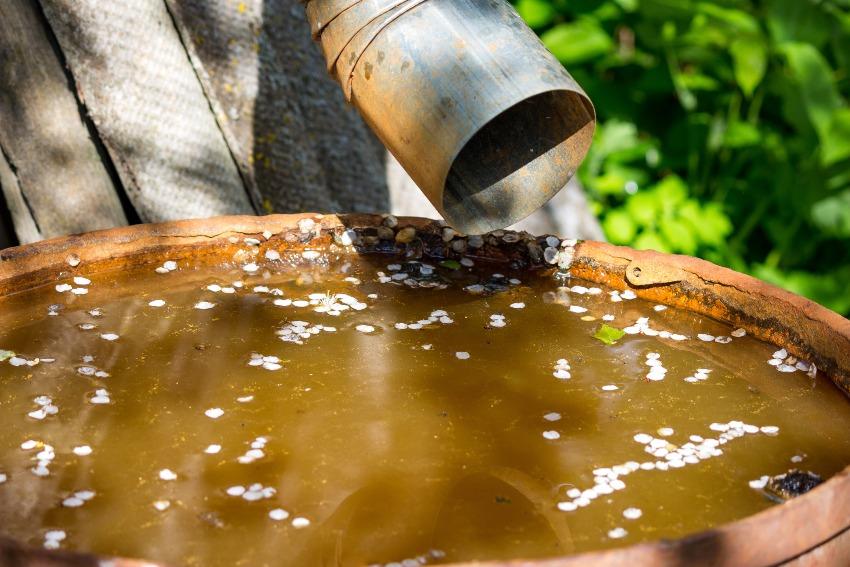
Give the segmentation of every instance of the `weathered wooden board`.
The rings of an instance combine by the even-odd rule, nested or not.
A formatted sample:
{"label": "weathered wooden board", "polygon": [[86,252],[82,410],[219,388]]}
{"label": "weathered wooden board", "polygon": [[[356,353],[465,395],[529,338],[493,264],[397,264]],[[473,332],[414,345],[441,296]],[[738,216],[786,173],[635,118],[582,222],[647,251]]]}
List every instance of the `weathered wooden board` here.
{"label": "weathered wooden board", "polygon": [[83,121],[77,101],[56,53],[50,44],[45,26],[37,7],[31,0],[3,0],[0,4],[0,146],[5,157],[0,164],[0,180],[19,240],[29,242],[43,238],[128,224],[117,194]]}
{"label": "weathered wooden board", "polygon": [[73,75],[81,98],[114,164],[129,198],[143,222],[251,212],[255,210],[246,192],[238,171],[163,0],[41,0],[41,4]]}
{"label": "weathered wooden board", "polygon": [[388,198],[382,158],[383,150],[353,108],[347,105],[338,86],[327,73],[321,52],[312,40],[303,5],[296,0],[166,0],[245,180],[262,196],[266,211],[289,212],[312,210],[326,212],[387,210]]}
{"label": "weathered wooden board", "polygon": [[5,203],[9,210],[17,240],[22,245],[43,239],[30,210],[23,196],[18,179],[7,160],[4,154],[0,151],[0,185],[4,193]]}

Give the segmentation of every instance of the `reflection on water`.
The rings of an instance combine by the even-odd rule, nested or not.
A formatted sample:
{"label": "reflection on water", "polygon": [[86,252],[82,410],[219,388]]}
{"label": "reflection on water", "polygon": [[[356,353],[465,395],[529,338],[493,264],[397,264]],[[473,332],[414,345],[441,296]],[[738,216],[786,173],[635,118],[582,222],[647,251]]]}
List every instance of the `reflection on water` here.
{"label": "reflection on water", "polygon": [[[773,505],[748,483],[798,466],[828,477],[850,463],[848,401],[821,376],[814,383],[803,372],[782,373],[767,363],[776,349],[745,336],[724,344],[699,341],[696,335],[729,336],[733,330],[696,314],[656,310],[640,300],[611,301],[610,295],[580,288],[546,295],[557,287],[553,279],[508,273],[494,280],[490,269],[479,272],[491,295],[472,295],[462,288],[477,281],[477,268],[438,269],[427,277],[449,283],[448,289],[408,288],[386,265],[366,261],[274,273],[175,271],[87,275],[92,281],[85,296],[45,289],[4,300],[2,347],[18,353],[15,364],[0,365],[0,472],[9,478],[0,487],[0,532],[42,546],[48,529],[65,531],[60,547],[195,565],[370,564],[410,559],[424,562],[543,557],[678,536],[751,514]],[[649,316],[648,328],[686,335],[690,340],[678,341],[638,333],[609,346],[592,337],[607,314],[610,325],[621,329]],[[39,419],[27,415],[51,404],[59,412]],[[94,496],[68,508],[63,502],[89,490]],[[649,360],[660,360],[666,373],[648,367]]]}

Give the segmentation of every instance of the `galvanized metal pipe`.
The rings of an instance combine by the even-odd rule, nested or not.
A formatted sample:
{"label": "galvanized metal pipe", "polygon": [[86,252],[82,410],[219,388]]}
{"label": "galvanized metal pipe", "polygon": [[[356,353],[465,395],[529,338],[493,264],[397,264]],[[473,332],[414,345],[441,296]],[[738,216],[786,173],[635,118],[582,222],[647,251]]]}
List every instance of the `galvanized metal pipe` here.
{"label": "galvanized metal pipe", "polygon": [[465,233],[480,233],[508,226],[534,212],[567,184],[589,149],[595,125],[595,114],[591,101],[560,63],[552,56],[509,4],[501,0],[308,0],[306,8],[314,36],[321,44],[329,69],[361,115],[438,210],[454,226]]}

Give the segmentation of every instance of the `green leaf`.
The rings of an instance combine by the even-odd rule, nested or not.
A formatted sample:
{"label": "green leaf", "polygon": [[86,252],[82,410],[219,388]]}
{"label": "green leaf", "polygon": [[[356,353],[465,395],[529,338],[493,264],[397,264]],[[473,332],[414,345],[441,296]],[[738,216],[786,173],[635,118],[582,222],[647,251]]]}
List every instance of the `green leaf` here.
{"label": "green leaf", "polygon": [[809,43],[818,48],[822,47],[829,38],[831,29],[831,20],[821,7],[814,0],[767,0],[767,25],[776,43],[793,42]]}
{"label": "green leaf", "polygon": [[715,91],[720,88],[720,84],[717,80],[710,76],[699,72],[690,72],[686,73],[681,73],[677,76],[681,86],[689,90],[696,91]]}
{"label": "green leaf", "polygon": [[710,203],[700,207],[695,203],[694,205],[697,209],[697,215],[689,217],[686,211],[687,207],[683,207],[680,211],[680,216],[689,220],[699,239],[704,245],[715,246],[719,247],[725,245],[726,239],[731,233],[733,229],[733,225],[730,219],[724,212],[720,204],[716,203]]}
{"label": "green leaf", "polygon": [[556,12],[551,2],[544,0],[518,0],[515,6],[517,11],[530,27],[537,29],[545,27],[552,23]]}
{"label": "green leaf", "polygon": [[621,209],[617,209],[609,212],[605,217],[602,223],[602,226],[606,236],[610,242],[623,245],[631,243],[635,236],[637,231],[637,226],[628,213]]}
{"label": "green leaf", "polygon": [[673,252],[682,253],[690,255],[696,253],[698,246],[697,240],[693,230],[687,223],[675,218],[666,218],[660,224],[660,231],[664,238],[670,245]]}
{"label": "green leaf", "polygon": [[733,122],[728,125],[723,137],[723,146],[729,148],[737,149],[756,145],[761,142],[761,134],[758,128],[747,122]]}
{"label": "green leaf", "polygon": [[782,45],[782,51],[785,55],[803,101],[807,115],[822,142],[827,138],[834,112],[842,106],[842,100],[833,77],[833,72],[825,58],[814,46],[807,44],[794,43]]}
{"label": "green leaf", "polygon": [[846,108],[842,108],[834,111],[826,137],[821,146],[822,163],[827,166],[837,163],[845,159],[850,158],[850,109]]}
{"label": "green leaf", "polygon": [[720,7],[716,3],[702,2],[697,5],[698,12],[732,28],[737,33],[747,32],[750,33],[757,32],[759,28],[757,20],[750,14],[742,10]]}
{"label": "green leaf", "polygon": [[594,337],[607,345],[613,345],[626,334],[623,330],[615,328],[603,323],[599,329],[595,332]]}
{"label": "green leaf", "polygon": [[687,186],[681,178],[676,175],[668,175],[657,184],[653,190],[662,204],[666,211],[670,211],[687,199],[688,195],[688,190]]}
{"label": "green leaf", "polygon": [[730,49],[733,61],[735,79],[746,96],[750,97],[764,78],[767,67],[767,46],[760,35],[750,35],[741,37],[732,42]]}
{"label": "green leaf", "polygon": [[0,350],[0,361],[4,361],[14,356],[16,354],[12,351],[1,349]]}
{"label": "green leaf", "polygon": [[614,42],[607,32],[594,20],[584,18],[571,23],[563,23],[557,25],[543,34],[540,39],[559,61],[568,66],[594,59],[613,51],[614,47]]}
{"label": "green leaf", "polygon": [[613,0],[623,11],[628,12],[633,12],[637,10],[639,6],[639,0]]}
{"label": "green leaf", "polygon": [[457,261],[453,260],[445,260],[440,262],[440,266],[449,269],[454,270],[458,270],[461,268],[461,264]]}
{"label": "green leaf", "polygon": [[626,203],[626,208],[629,216],[642,226],[647,227],[653,226],[658,218],[661,216],[662,205],[658,199],[656,193],[647,191],[641,191],[629,197]]}
{"label": "green leaf", "polygon": [[822,200],[814,204],[811,211],[812,219],[816,226],[825,232],[833,236],[841,238],[850,238],[850,189],[839,194]]}
{"label": "green leaf", "polygon": [[638,236],[634,243],[634,248],[641,250],[653,250],[661,252],[671,252],[670,248],[666,242],[654,231],[647,231]]}

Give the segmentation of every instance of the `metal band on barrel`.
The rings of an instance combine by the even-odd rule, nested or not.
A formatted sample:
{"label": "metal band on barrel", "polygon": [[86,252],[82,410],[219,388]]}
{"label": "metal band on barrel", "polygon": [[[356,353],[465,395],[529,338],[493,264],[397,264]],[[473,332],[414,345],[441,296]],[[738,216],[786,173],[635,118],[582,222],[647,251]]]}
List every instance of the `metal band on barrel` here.
{"label": "metal band on barrel", "polygon": [[307,13],[315,36],[321,43],[329,72],[336,70],[337,79],[343,88],[347,100],[351,100],[352,95],[351,78],[361,58],[374,39],[391,23],[426,0],[310,0],[307,5]]}

